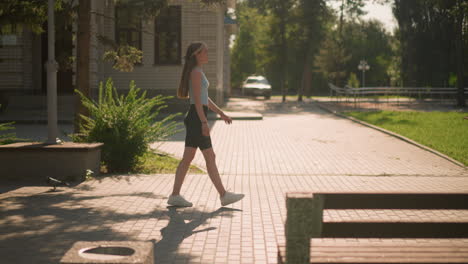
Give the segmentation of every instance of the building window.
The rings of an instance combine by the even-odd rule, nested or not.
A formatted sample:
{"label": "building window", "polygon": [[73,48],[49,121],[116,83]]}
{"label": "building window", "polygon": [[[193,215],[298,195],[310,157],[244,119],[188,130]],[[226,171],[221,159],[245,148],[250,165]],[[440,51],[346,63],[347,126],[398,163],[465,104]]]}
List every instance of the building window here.
{"label": "building window", "polygon": [[142,50],[142,25],[141,20],[133,10],[127,6],[121,5],[116,7],[115,12],[115,19],[116,23],[115,30],[115,41],[120,45],[128,45]]}
{"label": "building window", "polygon": [[181,6],[170,6],[160,11],[162,12],[155,18],[155,65],[181,65]]}

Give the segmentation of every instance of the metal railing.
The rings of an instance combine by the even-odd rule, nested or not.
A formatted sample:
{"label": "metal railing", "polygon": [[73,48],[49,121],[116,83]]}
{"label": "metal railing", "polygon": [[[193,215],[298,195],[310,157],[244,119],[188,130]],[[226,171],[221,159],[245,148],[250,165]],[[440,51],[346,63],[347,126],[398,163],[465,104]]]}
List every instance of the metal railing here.
{"label": "metal railing", "polygon": [[[458,92],[458,89],[454,87],[371,87],[355,88],[347,86],[342,88],[329,83],[330,93],[330,97],[341,100],[343,96],[347,103],[350,100],[354,100],[355,105],[363,101],[371,99],[376,96],[383,96],[389,103],[389,98],[393,95],[395,98],[398,104],[402,98],[413,100],[420,100],[429,98],[434,101],[443,102],[449,100],[456,100]],[[468,94],[468,88],[464,88],[465,98]],[[374,99],[375,101],[379,99]]]}

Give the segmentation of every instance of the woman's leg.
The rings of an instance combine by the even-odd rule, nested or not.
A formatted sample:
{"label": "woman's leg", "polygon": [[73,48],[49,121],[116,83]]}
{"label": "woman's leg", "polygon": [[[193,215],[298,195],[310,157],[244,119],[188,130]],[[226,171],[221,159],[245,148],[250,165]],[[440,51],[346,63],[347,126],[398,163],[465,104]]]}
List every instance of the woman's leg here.
{"label": "woman's leg", "polygon": [[217,167],[215,159],[215,154],[212,147],[209,148],[201,151],[203,154],[205,159],[208,173],[210,178],[218,192],[221,197],[224,196],[225,192],[226,192],[222,183]]}
{"label": "woman's leg", "polygon": [[173,189],[172,195],[179,195],[181,187],[188,170],[191,163],[195,155],[197,148],[189,147],[185,147],[184,153],[181,162],[180,162],[176,171]]}

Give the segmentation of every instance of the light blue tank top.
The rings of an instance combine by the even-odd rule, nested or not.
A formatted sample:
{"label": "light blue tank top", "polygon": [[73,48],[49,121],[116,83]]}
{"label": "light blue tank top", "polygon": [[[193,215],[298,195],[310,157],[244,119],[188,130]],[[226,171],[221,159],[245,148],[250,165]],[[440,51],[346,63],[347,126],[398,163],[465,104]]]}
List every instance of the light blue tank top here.
{"label": "light blue tank top", "polygon": [[[201,103],[204,105],[208,105],[208,91],[209,83],[204,73],[201,69],[197,67],[193,69],[196,70],[200,72],[201,74]],[[194,99],[192,86],[191,79],[189,81],[189,92],[190,102],[191,104],[195,104],[195,100]]]}

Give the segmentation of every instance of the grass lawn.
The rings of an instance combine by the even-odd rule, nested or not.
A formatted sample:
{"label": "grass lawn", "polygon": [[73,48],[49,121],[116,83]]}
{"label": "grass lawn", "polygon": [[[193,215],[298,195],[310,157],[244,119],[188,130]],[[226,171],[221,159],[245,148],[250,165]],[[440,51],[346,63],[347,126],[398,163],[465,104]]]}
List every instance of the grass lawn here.
{"label": "grass lawn", "polygon": [[[175,174],[177,167],[179,164],[180,160],[173,157],[165,153],[158,152],[153,150],[147,153],[141,158],[140,163],[131,173],[134,174]],[[204,172],[194,165],[190,165],[188,173],[202,174]],[[101,173],[104,175],[108,173],[105,165],[101,165]]]}
{"label": "grass lawn", "polygon": [[[137,167],[136,173],[151,174],[157,174],[155,173],[164,174],[175,174],[177,167],[179,164],[180,160],[172,157],[165,153],[151,151],[143,156],[141,165]],[[205,173],[195,166],[191,165],[189,169],[188,173]]]}
{"label": "grass lawn", "polygon": [[[395,99],[399,98],[400,99],[415,99],[412,97],[407,96],[391,95],[373,95],[375,96],[370,95],[368,96],[357,96],[356,98],[357,100],[362,99]],[[352,96],[347,96],[349,97],[343,96],[332,96],[334,97],[326,96],[313,96],[312,98],[320,99],[321,98],[337,98],[346,99],[346,98],[354,100],[354,97]]]}
{"label": "grass lawn", "polygon": [[425,145],[449,156],[459,161],[468,166],[468,120],[464,118],[468,113],[450,112],[405,112],[383,111],[375,112],[346,112],[345,114],[396,133],[411,139],[421,144]]}
{"label": "grass lawn", "polygon": [[[376,96],[360,96],[355,98],[360,99],[397,99],[395,98],[405,99],[412,98],[412,97],[405,96],[391,95],[384,96],[386,95],[380,95]],[[353,96],[346,97],[344,96],[335,96],[331,97],[327,95],[325,96],[311,96],[310,98],[315,99],[332,98],[351,99],[355,100]],[[289,100],[294,99],[292,100],[297,100],[298,96],[299,95],[288,95],[285,97]],[[276,99],[282,98],[282,95],[273,95],[270,97],[274,98],[278,98]],[[303,98],[308,98],[307,96],[303,96]]]}

